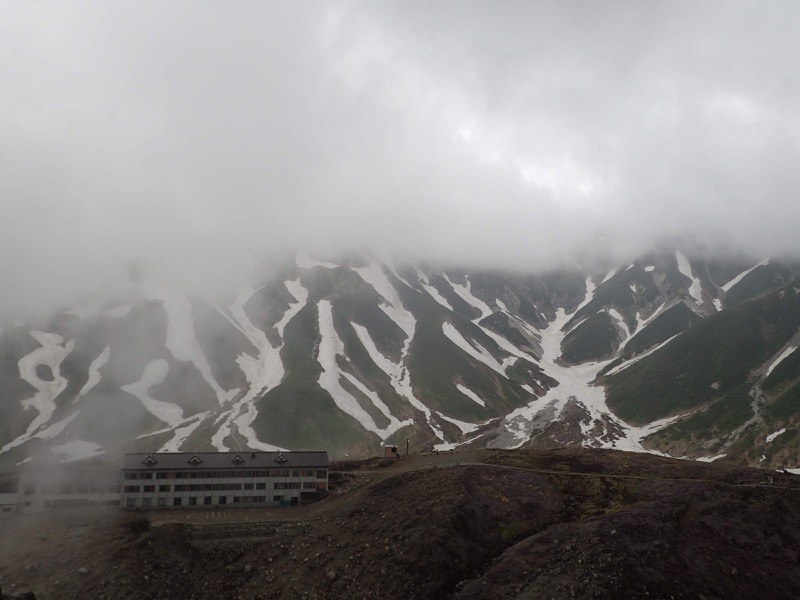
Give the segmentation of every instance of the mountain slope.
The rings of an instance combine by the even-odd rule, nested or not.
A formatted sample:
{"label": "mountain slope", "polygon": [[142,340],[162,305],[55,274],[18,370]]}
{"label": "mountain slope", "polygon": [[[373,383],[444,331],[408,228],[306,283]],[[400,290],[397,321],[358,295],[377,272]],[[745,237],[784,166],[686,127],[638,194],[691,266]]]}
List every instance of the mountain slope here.
{"label": "mountain slope", "polygon": [[[791,353],[800,308],[793,302],[798,265],[784,261],[721,260],[667,248],[611,268],[588,272],[573,264],[544,273],[451,269],[381,261],[365,255],[324,262],[302,255],[259,276],[219,304],[158,281],[142,281],[94,307],[63,311],[48,319],[7,326],[0,333],[0,372],[4,383],[0,404],[0,466],[17,464],[38,451],[54,451],[67,459],[135,450],[325,448],[335,456],[375,454],[385,441],[423,450],[466,444],[505,447],[577,444],[703,457],[724,453],[754,463],[771,447],[774,466],[792,466],[794,407],[800,376],[799,354]],[[763,408],[754,420],[753,393]],[[762,441],[785,425],[788,431]]]}

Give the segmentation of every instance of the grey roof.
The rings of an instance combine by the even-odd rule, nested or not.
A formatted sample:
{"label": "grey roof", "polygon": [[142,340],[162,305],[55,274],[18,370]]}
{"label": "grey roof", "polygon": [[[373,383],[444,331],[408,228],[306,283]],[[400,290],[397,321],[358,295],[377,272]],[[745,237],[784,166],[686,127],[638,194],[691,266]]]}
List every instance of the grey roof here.
{"label": "grey roof", "polygon": [[224,469],[310,468],[327,468],[329,464],[327,451],[269,452],[258,452],[244,451],[242,452],[218,452],[140,453],[125,454],[123,470]]}

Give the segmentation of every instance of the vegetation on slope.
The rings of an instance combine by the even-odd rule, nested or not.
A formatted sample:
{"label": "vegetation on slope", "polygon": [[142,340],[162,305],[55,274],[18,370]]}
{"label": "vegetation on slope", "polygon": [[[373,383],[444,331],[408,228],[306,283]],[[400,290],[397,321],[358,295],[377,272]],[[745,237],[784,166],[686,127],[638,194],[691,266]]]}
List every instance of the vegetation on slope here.
{"label": "vegetation on slope", "polygon": [[606,358],[615,352],[620,339],[620,334],[615,320],[606,312],[602,311],[591,316],[577,326],[565,336],[562,345],[562,358],[571,363],[578,363]]}
{"label": "vegetation on slope", "polygon": [[778,292],[713,315],[684,333],[671,343],[607,380],[607,404],[622,418],[633,423],[643,423],[718,401],[723,402],[718,411],[725,415],[726,405],[739,406],[748,398],[750,373],[784,345],[800,326],[800,297],[790,289],[785,293]]}

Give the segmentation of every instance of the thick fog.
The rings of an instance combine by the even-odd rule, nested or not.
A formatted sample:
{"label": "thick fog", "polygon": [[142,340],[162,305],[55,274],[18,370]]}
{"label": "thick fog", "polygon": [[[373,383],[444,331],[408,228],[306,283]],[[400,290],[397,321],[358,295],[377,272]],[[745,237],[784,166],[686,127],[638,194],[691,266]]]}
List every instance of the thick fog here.
{"label": "thick fog", "polygon": [[414,259],[535,268],[587,247],[625,257],[666,236],[680,235],[761,255],[798,251],[796,228],[800,220],[800,5],[789,2],[381,2],[58,2],[0,2],[0,197],[3,309],[34,308],[126,284],[132,265],[161,266],[168,274],[220,287],[241,279],[257,260],[298,248],[320,254],[365,247]]}

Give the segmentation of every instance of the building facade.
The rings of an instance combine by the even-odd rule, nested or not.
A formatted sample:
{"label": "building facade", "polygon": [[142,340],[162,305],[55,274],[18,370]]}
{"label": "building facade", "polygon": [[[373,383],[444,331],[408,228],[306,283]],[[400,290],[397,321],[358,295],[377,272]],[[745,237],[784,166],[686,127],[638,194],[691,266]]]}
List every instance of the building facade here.
{"label": "building facade", "polygon": [[290,506],[317,499],[328,489],[329,459],[326,451],[302,452],[229,452],[185,453],[148,453],[126,454],[123,466],[120,504],[123,508],[136,509],[248,506]]}
{"label": "building facade", "polygon": [[13,515],[17,513],[18,497],[18,493],[0,493],[0,518]]}

